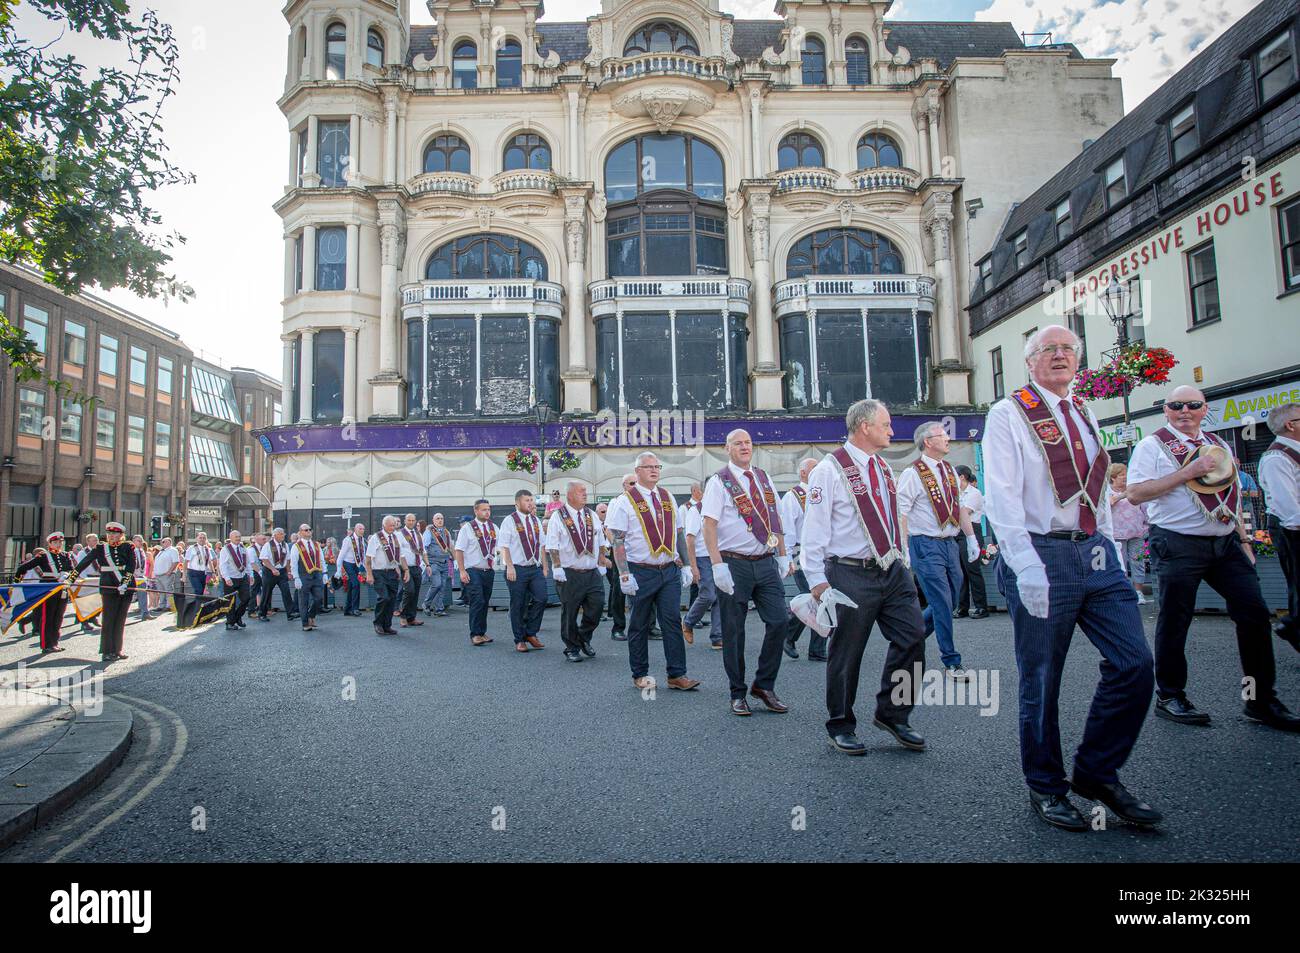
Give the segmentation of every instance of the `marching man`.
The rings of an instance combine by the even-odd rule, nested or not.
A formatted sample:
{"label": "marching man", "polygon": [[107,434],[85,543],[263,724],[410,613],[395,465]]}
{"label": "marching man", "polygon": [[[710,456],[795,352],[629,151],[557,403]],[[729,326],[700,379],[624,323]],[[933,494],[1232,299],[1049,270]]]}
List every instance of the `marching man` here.
{"label": "marching man", "polygon": [[1275,406],[1268,415],[1267,423],[1276,439],[1264,454],[1258,465],[1259,482],[1263,486],[1267,502],[1270,535],[1278,553],[1280,565],[1288,583],[1288,614],[1274,627],[1278,636],[1300,652],[1300,405],[1288,402]]}
{"label": "marching man", "polygon": [[[926,635],[935,632],[947,676],[957,680],[969,679],[954,643],[953,610],[960,592],[963,575],[961,562],[979,560],[980,549],[968,516],[962,509],[960,491],[956,470],[944,459],[949,453],[950,438],[942,423],[931,421],[917,426],[913,439],[921,457],[904,471],[898,482],[898,499],[903,535],[907,539],[911,566],[928,601],[923,614]],[[955,540],[960,530],[965,540],[964,552],[959,552]]]}
{"label": "marching man", "polygon": [[[793,575],[799,593],[809,593],[810,589],[804,571],[799,567],[798,546],[806,512],[808,479],[818,460],[810,457],[799,461],[799,482],[781,498],[779,506],[780,519],[784,530],[786,553],[791,556],[795,567]],[[784,649],[786,655],[793,659],[798,659],[797,641],[805,626],[792,612],[788,621]],[[827,638],[810,629],[808,658],[813,661],[827,661]]]}
{"label": "marching man", "polygon": [[471,643],[476,646],[486,645],[494,641],[486,632],[488,606],[494,586],[493,560],[498,547],[496,526],[491,522],[491,507],[487,500],[481,499],[474,504],[474,519],[463,524],[458,533],[454,549],[454,557],[464,593],[469,598],[469,626]]}
{"label": "marching man", "polygon": [[[65,536],[56,530],[47,537],[47,549],[38,551],[15,567],[13,577],[14,581],[21,581],[29,571],[35,570],[41,582],[66,582],[73,568],[72,558],[64,551]],[[64,589],[52,595],[41,604],[38,612],[34,612],[42,654],[66,651],[59,644],[63,619],[68,601],[68,590]]]}
{"label": "marching man", "polygon": [[402,583],[409,579],[409,567],[414,558],[402,538],[397,532],[398,519],[390,515],[383,518],[380,531],[370,537],[365,554],[366,579],[374,589],[376,597],[374,628],[378,635],[397,635],[392,626],[392,619],[398,604],[399,591]]}
{"label": "marching man", "polygon": [[223,546],[218,559],[218,569],[223,585],[223,595],[233,594],[234,598],[227,613],[225,627],[227,631],[238,630],[248,628],[242,620],[250,599],[250,592],[248,574],[252,571],[250,567],[247,548],[243,545],[241,533],[232,530],[229,534],[227,545]]}
{"label": "marching man", "polygon": [[302,524],[297,534],[297,539],[290,548],[289,571],[299,598],[299,613],[303,631],[311,631],[317,628],[315,617],[324,600],[324,555],[319,545],[313,540],[311,527],[307,524]]}
{"label": "marching man", "polygon": [[360,591],[365,572],[365,558],[367,547],[367,541],[364,524],[358,522],[342,541],[336,563],[336,577],[340,576],[346,579],[347,587],[344,612],[345,617],[360,617]]}
{"label": "marching man", "polygon": [[273,531],[271,538],[263,545],[258,558],[262,565],[263,583],[263,593],[257,617],[259,621],[267,621],[275,590],[279,590],[286,615],[286,622],[298,618],[297,599],[294,594],[289,565],[289,545],[286,541],[286,534],[284,528],[276,527]]}
{"label": "marching man", "polygon": [[73,571],[70,584],[91,566],[99,568],[98,583],[103,605],[100,650],[102,661],[126,659],[127,655],[122,652],[127,613],[134,596],[136,566],[133,547],[125,541],[125,527],[120,522],[109,522],[105,528],[105,541],[88,549]]}
{"label": "marching man", "polygon": [[[1159,610],[1155,632],[1156,715],[1179,724],[1206,725],[1210,716],[1196,708],[1186,696],[1187,668],[1185,645],[1199,587],[1203,579],[1223,597],[1235,626],[1244,679],[1244,713],[1250,719],[1284,731],[1300,732],[1300,717],[1291,713],[1274,694],[1275,668],[1270,614],[1261,592],[1253,550],[1242,521],[1240,491],[1230,449],[1215,435],[1200,429],[1207,412],[1204,394],[1189,385],[1175,388],[1164,403],[1165,425],[1139,442],[1129,463],[1127,496],[1134,505],[1146,503],[1150,550],[1159,585]],[[1218,455],[1197,452],[1202,447],[1218,447]]]}
{"label": "marching man", "polygon": [[[1159,823],[1161,814],[1128,791],[1117,778],[1142,729],[1153,688],[1152,662],[1134,592],[1123,569],[1113,537],[1105,481],[1109,458],[1102,445],[1094,416],[1068,391],[1078,369],[1079,338],[1067,328],[1052,324],[1033,334],[1024,348],[1030,383],[990,409],[982,450],[986,468],[986,514],[1001,544],[997,579],[1011,615],[1018,668],[1021,758],[1033,808],[1045,822],[1070,831],[1085,831],[1090,827],[1066,792],[1100,802],[1125,821],[1145,827]],[[1057,703],[1062,672],[1076,625],[1102,654],[1101,676],[1075,758],[1072,778],[1067,781],[1062,760]]]}
{"label": "marching man", "polygon": [[[710,633],[711,647],[717,651],[723,648],[721,617],[721,607],[714,584],[712,566],[703,532],[702,499],[704,490],[700,484],[692,484],[692,498],[683,508],[683,528],[685,537],[687,561],[690,569],[694,586],[698,589],[698,595],[691,602],[682,623],[683,635],[689,645],[694,643],[694,629],[701,624],[706,610],[710,616]],[[700,500],[696,499],[697,490]]]}
{"label": "marching man", "polygon": [[926,741],[908,722],[920,685],[914,683],[916,669],[924,664],[924,625],[912,575],[906,566],[892,471],[879,452],[889,446],[893,434],[889,412],[882,402],[867,398],[852,405],[846,415],[847,441],[812,468],[808,482],[808,504],[800,542],[802,567],[814,598],[819,599],[832,587],[857,603],[857,609],[840,605],[828,655],[826,696],[829,719],[826,723],[830,745],[849,755],[864,755],[867,747],[856,737],[855,701],[862,658],[872,627],[878,623],[889,645],[876,699],[874,725],[889,733],[908,750],[924,751]]}
{"label": "marching man", "polygon": [[423,535],[417,525],[417,519],[415,513],[407,513],[404,519],[404,524],[400,531],[405,549],[409,557],[409,568],[401,589],[401,602],[400,613],[403,627],[422,626],[424,622],[418,619],[419,598],[423,577],[431,569],[423,542]]}
{"label": "marching man", "polygon": [[538,637],[548,597],[547,580],[550,571],[542,540],[542,525],[536,514],[535,496],[524,488],[515,494],[515,509],[502,523],[499,529],[497,546],[502,558],[510,600],[510,619],[516,651],[522,653],[545,647]]}
{"label": "marching man", "polygon": [[635,458],[635,482],[609,507],[607,525],[622,593],[633,600],[627,639],[633,683],[641,691],[654,687],[654,681],[649,675],[648,639],[653,615],[657,614],[661,631],[670,689],[695,690],[700,682],[687,676],[685,643],[681,627],[681,564],[676,552],[676,507],[672,495],[658,484],[662,467],[656,455],[646,450]]}
{"label": "marching man", "polygon": [[561,632],[565,647],[564,656],[567,661],[576,663],[596,655],[590,641],[600,621],[604,600],[602,576],[608,566],[604,544],[604,526],[599,517],[586,506],[587,486],[571,480],[566,487],[566,503],[560,508],[553,511],[547,525],[546,542],[562,606]]}
{"label": "marching man", "polygon": [[784,597],[783,579],[790,569],[775,492],[767,473],[752,464],[753,448],[751,436],[740,428],[729,433],[725,441],[730,462],[707,481],[701,508],[704,537],[721,608],[724,668],[729,680],[732,713],[741,717],[752,714],[746,698],[745,657],[745,624],[749,602],[752,598],[766,627],[756,673],[748,692],[773,713],[786,713],[789,709],[774,692],[790,613]]}

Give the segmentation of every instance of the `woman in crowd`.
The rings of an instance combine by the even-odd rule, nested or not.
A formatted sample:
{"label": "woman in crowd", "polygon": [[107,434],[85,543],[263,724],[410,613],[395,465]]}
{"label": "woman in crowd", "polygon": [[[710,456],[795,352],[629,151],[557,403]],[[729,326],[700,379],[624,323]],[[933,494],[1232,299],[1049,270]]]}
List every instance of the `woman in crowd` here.
{"label": "woman in crowd", "polygon": [[1115,540],[1119,545],[1140,604],[1146,603],[1143,586],[1146,574],[1144,549],[1148,526],[1143,509],[1127,500],[1127,466],[1122,463],[1112,463],[1108,469],[1107,476],[1110,487],[1110,499]]}

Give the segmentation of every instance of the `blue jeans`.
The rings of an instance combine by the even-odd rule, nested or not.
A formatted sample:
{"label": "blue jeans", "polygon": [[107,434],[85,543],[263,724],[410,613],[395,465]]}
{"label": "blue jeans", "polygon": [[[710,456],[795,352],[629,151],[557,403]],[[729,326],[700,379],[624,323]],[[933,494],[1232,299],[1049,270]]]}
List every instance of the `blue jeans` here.
{"label": "blue jeans", "polygon": [[452,586],[451,571],[446,560],[440,560],[431,557],[431,571],[425,576],[425,593],[421,601],[422,607],[428,610],[439,608],[439,599],[441,599],[440,609],[444,612],[450,608],[452,597]]}
{"label": "blue jeans", "polygon": [[722,637],[720,617],[721,609],[714,583],[710,558],[696,555],[696,563],[699,571],[698,596],[689,607],[684,620],[685,625],[693,629],[700,625],[705,611],[710,613],[710,637],[713,642],[720,642]]}
{"label": "blue jeans", "polygon": [[909,535],[909,548],[912,568],[928,601],[923,614],[926,636],[935,633],[944,666],[961,666],[961,656],[954,644],[953,613],[963,578],[956,537],[945,538],[920,535]]}
{"label": "blue jeans", "polygon": [[660,568],[643,564],[630,564],[629,569],[638,586],[638,590],[633,600],[633,610],[628,630],[629,661],[633,678],[640,678],[649,674],[648,639],[652,615],[657,615],[662,635],[668,678],[676,678],[686,674],[686,654],[680,614],[681,578],[679,566],[671,562]]}
{"label": "blue jeans", "polygon": [[361,567],[357,564],[344,561],[342,565],[348,584],[345,602],[345,612],[352,613],[357,613],[360,609],[361,583],[360,581]]}
{"label": "blue jeans", "polygon": [[204,595],[206,585],[207,575],[205,571],[187,570],[187,577],[191,594],[196,599]]}
{"label": "blue jeans", "polygon": [[[1102,655],[1101,674],[1074,761],[1074,776],[1099,784],[1114,784],[1137,739],[1150,707],[1155,682],[1153,658],[1146,640],[1134,590],[1119,564],[1110,541],[1098,533],[1081,543],[1032,534],[1033,546],[1044,564],[1049,586],[1049,618],[1034,617],[1021,604],[1015,574],[1002,558],[998,560],[997,581],[1011,615],[1019,677],[1019,727],[1022,767],[1028,786],[1038,793],[1064,795],[1068,790],[1060,744],[1058,701],[1062,673],[1076,624]],[[1095,558],[1100,546],[1105,548],[1105,559]]]}

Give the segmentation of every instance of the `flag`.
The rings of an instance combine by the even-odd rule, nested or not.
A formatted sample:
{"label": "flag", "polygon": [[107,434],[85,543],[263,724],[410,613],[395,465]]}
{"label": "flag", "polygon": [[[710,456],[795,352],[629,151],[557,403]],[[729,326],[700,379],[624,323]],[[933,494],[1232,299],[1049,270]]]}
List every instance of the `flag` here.
{"label": "flag", "polygon": [[76,582],[72,589],[72,601],[75,615],[78,621],[83,623],[98,616],[102,611],[102,602],[99,577],[87,577]]}
{"label": "flag", "polygon": [[189,629],[213,622],[230,611],[235,599],[234,593],[223,596],[203,596],[186,600],[178,613],[177,629]]}
{"label": "flag", "polygon": [[5,633],[15,624],[30,614],[56,593],[66,588],[64,584],[56,582],[29,582],[0,587],[0,633]]}

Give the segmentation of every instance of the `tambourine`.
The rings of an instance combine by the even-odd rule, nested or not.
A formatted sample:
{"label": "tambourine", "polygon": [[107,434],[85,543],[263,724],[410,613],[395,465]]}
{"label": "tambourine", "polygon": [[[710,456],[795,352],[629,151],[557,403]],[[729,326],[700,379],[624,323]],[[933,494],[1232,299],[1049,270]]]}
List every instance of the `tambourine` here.
{"label": "tambourine", "polygon": [[1211,471],[1188,482],[1187,486],[1194,491],[1203,494],[1216,494],[1228,488],[1237,478],[1237,470],[1231,454],[1223,448],[1216,445],[1204,445],[1196,448],[1184,463],[1184,467],[1200,457],[1208,456],[1214,458],[1215,466]]}

